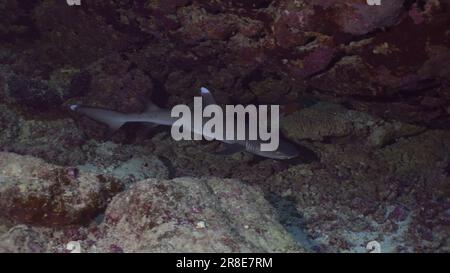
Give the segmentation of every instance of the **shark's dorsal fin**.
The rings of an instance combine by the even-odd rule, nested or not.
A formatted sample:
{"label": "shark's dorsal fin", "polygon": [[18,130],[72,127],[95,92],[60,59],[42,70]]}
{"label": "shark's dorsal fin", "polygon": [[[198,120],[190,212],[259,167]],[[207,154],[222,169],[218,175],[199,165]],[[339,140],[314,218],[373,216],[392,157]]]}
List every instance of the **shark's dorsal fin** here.
{"label": "shark's dorsal fin", "polygon": [[204,106],[213,105],[217,104],[212,94],[207,88],[203,87],[201,87],[200,92],[203,100]]}
{"label": "shark's dorsal fin", "polygon": [[160,110],[160,107],[159,107],[155,104],[149,100],[145,100],[145,108],[144,112],[154,112]]}

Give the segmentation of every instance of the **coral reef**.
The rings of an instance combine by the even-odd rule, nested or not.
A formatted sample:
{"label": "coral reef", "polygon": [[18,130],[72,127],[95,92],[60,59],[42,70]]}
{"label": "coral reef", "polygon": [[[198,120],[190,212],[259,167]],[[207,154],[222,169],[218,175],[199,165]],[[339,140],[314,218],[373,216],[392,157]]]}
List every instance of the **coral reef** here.
{"label": "coral reef", "polygon": [[235,180],[214,178],[202,179],[185,178],[169,180],[161,180],[153,179],[141,181],[134,184],[126,191],[116,196],[106,210],[104,223],[105,235],[96,244],[97,251],[108,251],[112,244],[125,251],[162,252],[269,252],[303,251],[301,247],[297,245],[288,232],[278,222],[271,206],[265,199],[263,194],[256,186],[249,186]]}
{"label": "coral reef", "polygon": [[102,175],[82,172],[75,168],[58,167],[46,163],[39,159],[27,156],[21,156],[9,153],[0,153],[0,175],[2,179],[0,186],[0,205],[1,211],[0,218],[14,224],[29,224],[51,226],[78,224],[83,224],[90,221],[103,210],[111,197],[122,189],[123,185],[118,180]]}
{"label": "coral reef", "polygon": [[[132,111],[142,107],[136,97],[152,93],[154,88],[170,94],[170,104],[190,97],[199,85],[207,85],[222,92],[223,100],[230,98],[244,102],[255,100],[282,99],[284,95],[299,96],[306,92],[348,104],[357,109],[370,111],[388,118],[449,128],[449,57],[448,6],[447,1],[390,1],[380,6],[368,6],[365,1],[236,1],[137,1],[133,2],[113,1],[88,1],[80,7],[70,7],[60,1],[25,5],[15,0],[7,0],[2,8],[1,35],[5,42],[1,47],[1,66],[21,78],[27,78],[27,82],[12,84],[13,89],[22,86],[17,94],[18,100],[27,103],[31,97],[19,97],[38,87],[39,92],[33,92],[33,97],[47,101],[54,107],[62,96],[66,98],[87,91],[89,101],[125,111]],[[50,83],[64,79],[71,92],[49,92]],[[267,79],[271,79],[278,90],[267,88]]]}
{"label": "coral reef", "polygon": [[[269,252],[366,252],[366,243],[377,239],[383,252],[450,252],[450,60],[449,3],[445,0],[385,0],[381,6],[368,6],[364,0],[299,0],[195,1],[181,0],[124,1],[85,0],[80,7],[69,6],[63,1],[30,1],[4,0],[0,7],[0,252],[68,252],[68,242],[79,242],[83,252],[246,251]],[[285,137],[305,148],[299,159],[291,161],[263,160],[246,152],[224,157],[215,153],[220,143],[174,141],[167,130],[147,128],[138,124],[128,124],[111,136],[106,126],[68,111],[68,106],[74,103],[88,104],[128,113],[141,112],[149,99],[163,108],[190,102],[200,86],[210,87],[219,103],[281,104],[283,115],[281,129]]]}

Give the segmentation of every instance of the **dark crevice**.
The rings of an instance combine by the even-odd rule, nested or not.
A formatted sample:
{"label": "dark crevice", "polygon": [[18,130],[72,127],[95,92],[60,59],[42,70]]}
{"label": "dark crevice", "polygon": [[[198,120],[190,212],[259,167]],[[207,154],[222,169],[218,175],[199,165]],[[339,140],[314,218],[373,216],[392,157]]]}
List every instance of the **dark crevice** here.
{"label": "dark crevice", "polygon": [[324,74],[326,73],[335,67],[336,64],[340,62],[343,58],[349,56],[341,52],[335,55],[327,66],[321,70],[317,72],[312,74],[305,78],[305,80],[311,80],[311,79]]}
{"label": "dark crevice", "polygon": [[275,193],[271,193],[266,196],[266,198],[272,205],[275,209],[277,214],[278,219],[281,224],[292,236],[297,243],[308,250],[314,250],[318,245],[308,234],[307,227],[304,218],[298,211],[296,207],[297,202],[293,198],[289,198],[283,197]]}
{"label": "dark crevice", "polygon": [[411,8],[415,3],[419,9],[423,11],[425,10],[425,6],[427,2],[427,0],[405,0],[403,6],[406,10],[412,9]]}
{"label": "dark crevice", "polygon": [[383,144],[380,148],[381,149],[383,149],[392,145],[396,143],[401,139],[407,139],[419,136],[428,131],[428,128],[423,128],[425,129],[421,130],[418,132],[410,134],[403,135],[396,138],[394,138],[384,143]]}
{"label": "dark crevice", "polygon": [[[405,102],[405,100],[410,100],[422,96],[429,91],[433,91],[440,87],[442,84],[434,79],[425,79],[420,81],[416,84],[421,87],[413,89],[405,86],[399,89],[387,91],[386,95],[382,96],[356,95],[349,95],[344,98],[351,99],[357,101],[375,103],[388,103]],[[333,94],[333,91],[331,90],[320,89],[316,87],[312,87],[312,89],[323,93]]]}
{"label": "dark crevice", "polygon": [[165,87],[164,83],[157,80],[153,78],[152,80],[154,87],[153,91],[151,95],[150,100],[155,104],[160,107],[163,107],[167,105],[168,101],[169,95],[166,90]]}
{"label": "dark crevice", "polygon": [[159,156],[159,158],[167,168],[169,173],[168,174],[168,179],[172,179],[176,177],[176,173],[177,173],[176,169],[172,163],[170,159],[167,158],[162,156]]}

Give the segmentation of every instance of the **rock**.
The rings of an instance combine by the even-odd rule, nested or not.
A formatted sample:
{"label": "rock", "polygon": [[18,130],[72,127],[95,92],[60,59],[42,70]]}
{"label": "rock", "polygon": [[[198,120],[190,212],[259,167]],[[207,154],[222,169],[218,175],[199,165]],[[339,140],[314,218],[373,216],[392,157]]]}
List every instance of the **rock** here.
{"label": "rock", "polygon": [[360,3],[347,1],[339,1],[335,4],[334,9],[338,10],[338,15],[339,17],[336,21],[341,27],[343,31],[355,35],[363,35],[380,28],[391,26],[397,22],[404,11],[404,0],[396,0],[383,3],[378,7],[371,6],[364,2]]}
{"label": "rock", "polygon": [[11,110],[3,104],[0,104],[0,125],[2,129],[0,132],[0,147],[7,147],[16,141],[20,127],[18,118],[15,112]]}
{"label": "rock", "polygon": [[295,140],[307,140],[320,141],[328,137],[341,137],[348,136],[356,130],[359,124],[369,120],[367,116],[348,110],[340,105],[322,102],[312,106],[295,112],[285,117],[281,123],[281,128],[288,138]]}
{"label": "rock", "polygon": [[11,98],[17,103],[29,107],[37,108],[41,108],[56,107],[64,101],[60,93],[59,95],[56,90],[51,88],[45,83],[41,81],[24,79],[16,76],[12,76],[7,80],[8,88],[8,93]]}
{"label": "rock", "polygon": [[[447,131],[439,130],[416,131],[416,127],[396,122],[386,123],[377,122],[344,141],[326,142],[314,141],[313,145],[320,153],[321,162],[305,165],[295,165],[276,173],[265,181],[265,186],[272,192],[290,199],[304,218],[304,232],[311,235],[315,244],[323,244],[327,246],[327,251],[349,251],[353,252],[366,251],[359,247],[381,235],[383,239],[377,239],[382,245],[385,252],[397,251],[408,252],[424,251],[429,252],[445,252],[448,239],[448,187],[449,183],[448,168],[450,160],[450,136]],[[372,136],[372,129],[377,130],[378,126],[382,126],[393,134],[385,134],[387,141],[376,142],[383,145],[379,146],[367,140],[367,136]],[[401,136],[395,134],[406,134]]]}
{"label": "rock", "polygon": [[301,247],[297,245],[291,236],[278,222],[274,216],[273,207],[265,200],[261,191],[256,187],[246,185],[236,180],[213,178],[197,179],[185,177],[171,180],[148,179],[131,185],[129,189],[113,198],[105,213],[104,228],[104,236],[96,242],[96,250],[109,252],[112,245],[126,252],[260,252],[277,252],[304,251]]}
{"label": "rock", "polygon": [[0,131],[0,148],[5,151],[15,152],[21,154],[27,154],[39,157],[56,164],[63,165],[70,165],[79,164],[85,161],[85,156],[83,152],[82,147],[86,140],[83,133],[72,119],[64,118],[50,120],[34,116],[29,116],[25,113],[19,114],[4,104],[0,104],[0,125],[5,129]]}
{"label": "rock", "polygon": [[434,176],[442,172],[446,167],[449,161],[450,141],[450,133],[446,131],[437,131],[428,131],[413,137],[409,137],[401,138],[396,142],[376,152],[376,156],[381,160],[386,162],[390,169],[398,175],[411,179],[426,176],[430,179]]}
{"label": "rock", "polygon": [[[1,190],[20,189],[1,196],[4,219],[0,221],[0,250],[5,246],[11,251],[65,252],[69,242],[80,242],[81,251],[183,251],[184,244],[197,250],[240,251],[282,251],[289,249],[269,242],[291,242],[287,239],[268,240],[269,234],[285,234],[273,220],[277,218],[303,247],[317,251],[337,252],[346,251],[366,252],[365,245],[372,240],[380,241],[383,251],[448,252],[449,192],[450,165],[449,160],[450,99],[449,6],[445,0],[414,1],[392,0],[375,7],[357,0],[274,0],[194,1],[186,0],[154,1],[90,0],[80,8],[68,8],[64,1],[27,1],[7,0],[0,8],[0,150],[35,156],[64,167],[38,164],[40,170],[31,170],[28,163],[14,168],[30,175],[0,176]],[[215,154],[217,143],[176,142],[160,131],[147,140],[148,133],[129,123],[116,133],[110,142],[101,143],[92,139],[107,139],[106,126],[76,114],[69,118],[64,108],[73,103],[82,103],[135,114],[144,109],[144,100],[150,97],[161,107],[190,103],[201,85],[210,88],[220,104],[279,104],[290,113],[282,123],[282,130],[289,139],[314,151],[321,159],[309,162],[262,160],[248,153],[240,153],[227,157]],[[102,213],[109,202],[103,201],[114,194],[102,193],[98,176],[118,178],[132,188],[115,198],[104,219]],[[267,196],[277,195],[290,208],[260,213],[267,204],[252,202],[254,185],[259,185]],[[99,204],[86,197],[77,197],[87,208],[87,217],[83,217],[73,195],[61,197],[65,190],[76,194],[92,190],[86,183],[73,183],[80,178],[89,180]],[[21,213],[13,213],[9,204],[29,199],[29,192],[48,203],[42,210],[21,204]],[[225,200],[219,198],[217,187],[235,192],[238,187],[253,193]],[[48,227],[39,227],[24,214],[42,218],[53,216]],[[193,208],[194,213],[187,213],[186,203],[203,200],[209,210]],[[237,178],[244,183],[221,179],[220,186],[214,186],[209,177]],[[29,226],[5,231],[6,219],[9,225],[30,222]],[[238,205],[250,212],[236,217],[232,212]],[[269,223],[263,227],[252,219],[252,214]],[[165,193],[158,192],[159,183],[169,190]],[[300,98],[307,98],[318,104],[303,103]],[[259,238],[252,225],[263,231]],[[166,179],[183,176],[196,177],[171,180]],[[214,245],[218,235],[226,239]],[[102,207],[94,213],[92,207]]]}
{"label": "rock", "polygon": [[12,228],[6,232],[0,235],[0,253],[40,253],[47,252],[50,250],[47,248],[48,244],[49,238],[43,234],[25,225],[19,225]]}
{"label": "rock", "polygon": [[149,178],[167,179],[170,176],[168,167],[157,157],[151,154],[153,152],[145,147],[126,145],[120,145],[110,142],[103,142],[105,143],[95,144],[88,148],[89,152],[87,157],[86,163],[78,166],[78,169],[114,177],[125,183],[130,183]]}
{"label": "rock", "polygon": [[45,226],[61,226],[73,224],[81,225],[91,221],[104,210],[109,199],[123,188],[118,180],[106,176],[94,174],[57,166],[46,163],[42,160],[28,156],[22,156],[15,154],[1,152],[0,157],[0,175],[2,179],[0,186],[0,219],[12,223],[21,223]]}
{"label": "rock", "polygon": [[418,126],[393,121],[395,122],[390,122],[384,123],[374,126],[368,140],[370,144],[375,146],[380,147],[390,144],[400,137],[405,136],[411,136],[423,132],[424,128]]}
{"label": "rock", "polygon": [[[168,91],[172,96],[168,104],[190,101],[194,89],[206,84],[222,93],[221,97],[242,103],[282,98],[288,88],[298,95],[312,92],[332,100],[338,99],[352,105],[355,109],[374,112],[385,117],[442,128],[450,128],[450,119],[447,114],[449,93],[448,51],[448,6],[441,0],[421,2],[394,0],[374,7],[362,1],[347,0],[297,1],[286,0],[274,1],[168,1],[137,2],[92,0],[84,9],[67,9],[66,3],[22,5],[12,0],[5,4],[0,30],[7,41],[0,46],[1,63],[26,83],[24,88],[14,88],[25,92],[15,92],[22,104],[35,104],[31,98],[35,97],[36,101],[59,102],[64,89],[58,89],[54,98],[53,79],[68,69],[73,80],[63,79],[69,95],[84,95],[91,103],[118,110],[129,112],[142,110],[141,96],[152,94],[158,97]],[[273,88],[262,88],[268,77],[277,81]],[[20,22],[21,16],[29,16],[31,22]],[[430,111],[430,103],[441,104]]]}
{"label": "rock", "polygon": [[66,165],[70,165],[83,162],[86,156],[83,154],[82,147],[86,140],[84,135],[79,129],[73,120],[69,119],[61,119],[52,121],[38,120],[31,119],[29,120],[22,120],[19,125],[20,129],[17,137],[7,150],[22,154],[28,154],[39,157],[56,164]]}
{"label": "rock", "polygon": [[90,105],[98,104],[99,106],[106,107],[122,112],[133,113],[142,112],[145,108],[145,99],[149,99],[154,88],[151,78],[143,71],[132,61],[125,55],[113,54],[97,61],[93,64],[83,73],[76,75],[72,81],[79,80],[73,83],[72,87],[77,90],[76,84],[86,85],[88,90],[84,90],[86,98],[83,100],[88,100]]}

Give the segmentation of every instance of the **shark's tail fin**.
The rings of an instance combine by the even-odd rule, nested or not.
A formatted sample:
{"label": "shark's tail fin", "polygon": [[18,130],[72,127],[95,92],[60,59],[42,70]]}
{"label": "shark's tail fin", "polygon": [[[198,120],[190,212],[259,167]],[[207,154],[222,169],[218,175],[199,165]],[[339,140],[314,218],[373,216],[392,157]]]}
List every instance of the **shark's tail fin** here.
{"label": "shark's tail fin", "polygon": [[85,115],[92,119],[97,121],[103,123],[109,127],[112,132],[116,131],[121,127],[127,122],[125,118],[124,114],[114,111],[100,108],[90,107],[79,105],[71,105],[70,108],[71,110]]}

